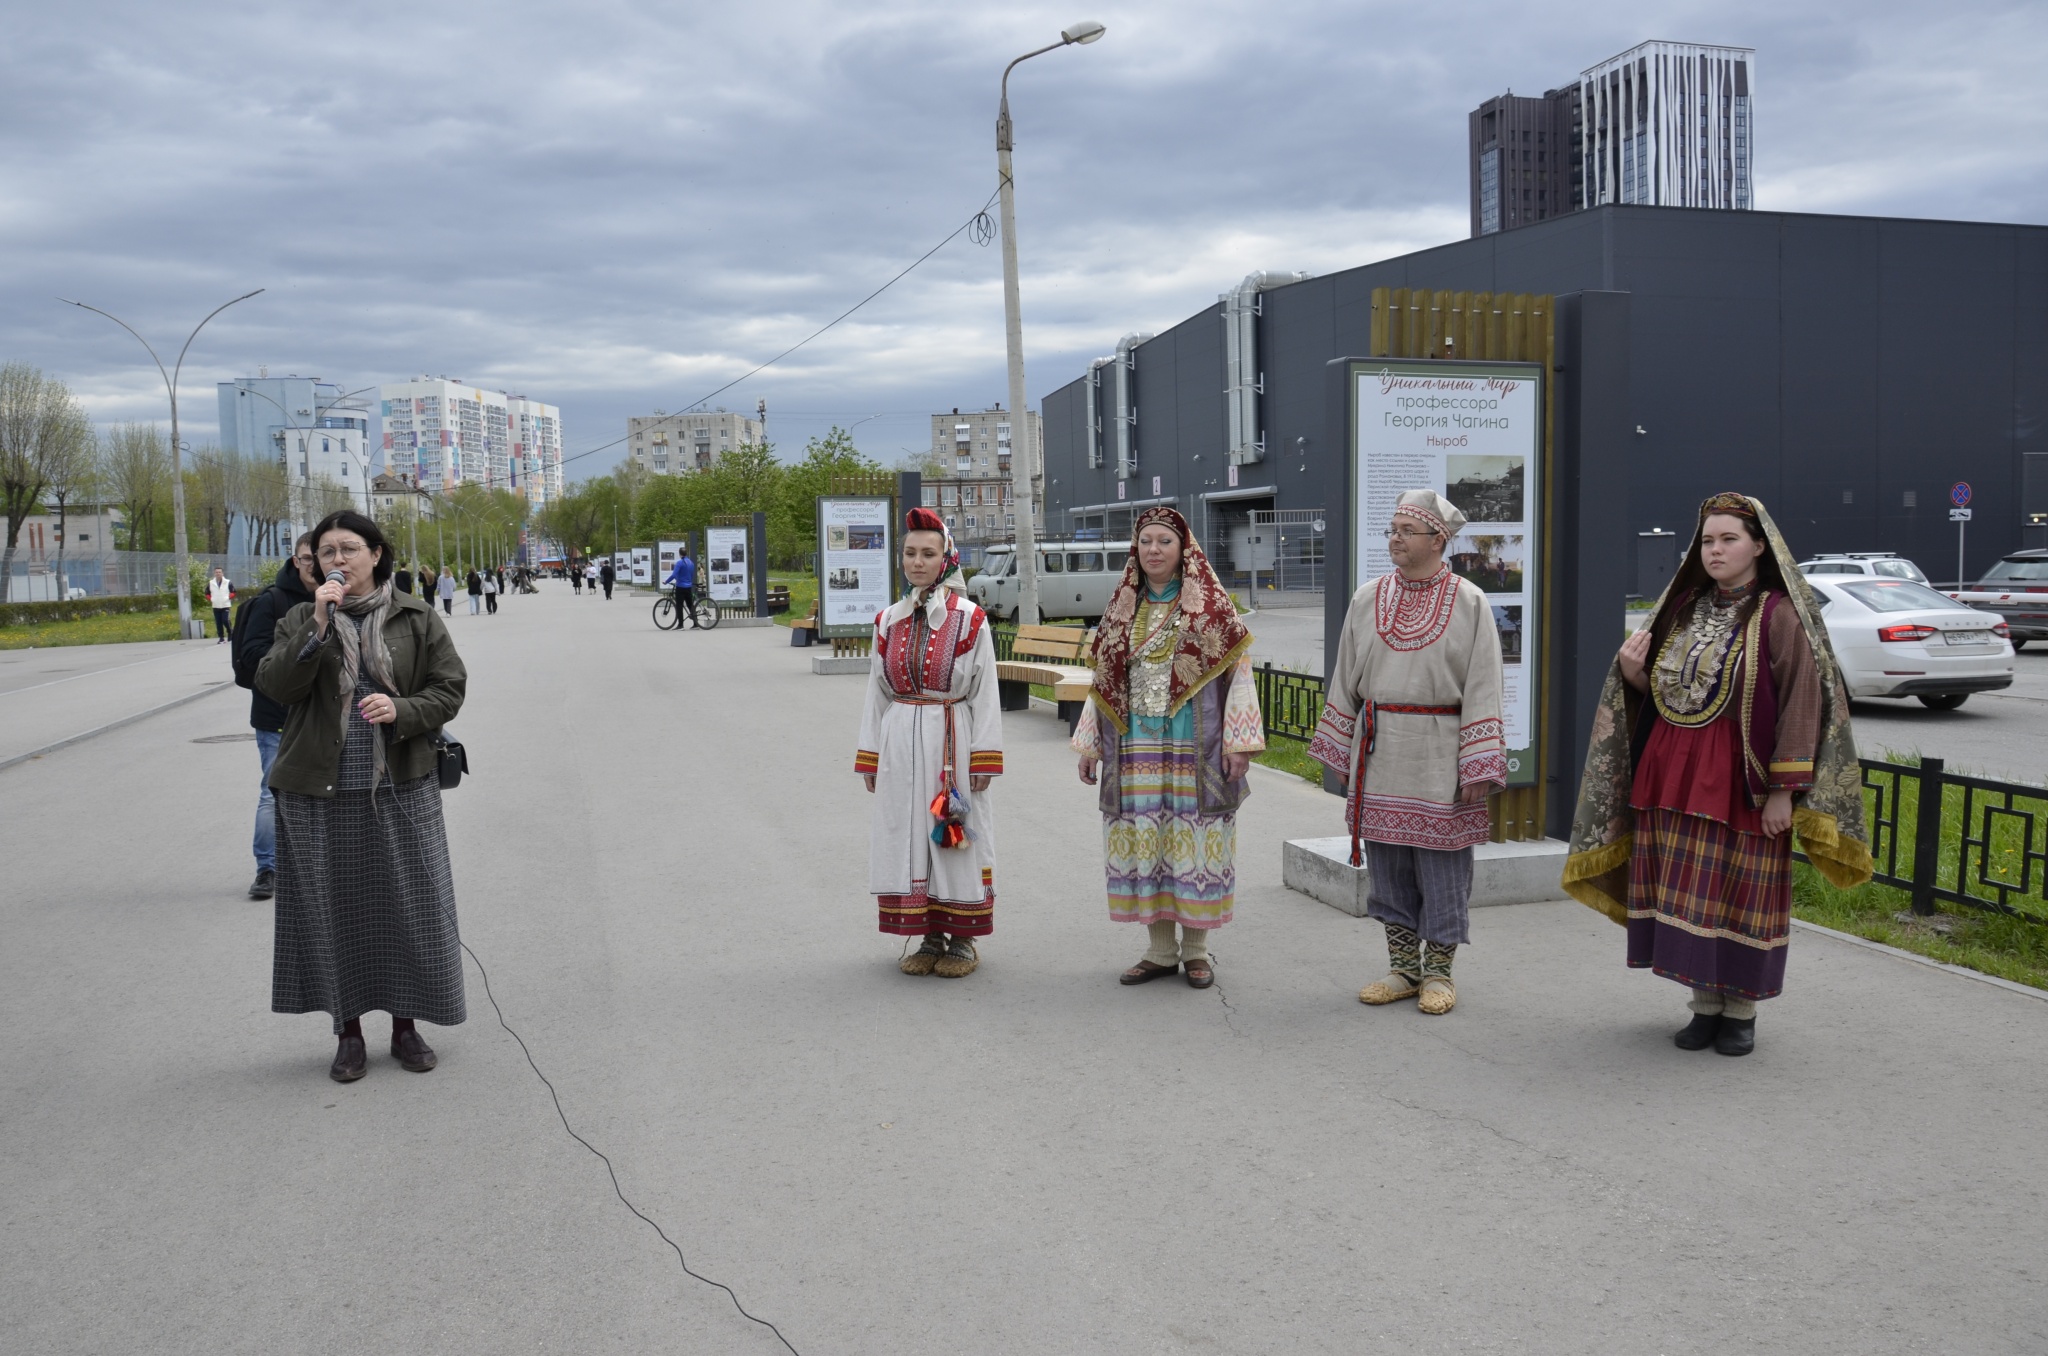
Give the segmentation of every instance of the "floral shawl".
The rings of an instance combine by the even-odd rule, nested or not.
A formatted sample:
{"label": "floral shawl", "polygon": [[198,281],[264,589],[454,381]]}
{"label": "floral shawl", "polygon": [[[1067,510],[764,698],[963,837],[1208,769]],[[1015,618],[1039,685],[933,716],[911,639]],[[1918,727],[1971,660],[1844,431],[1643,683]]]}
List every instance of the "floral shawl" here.
{"label": "floral shawl", "polygon": [[[1819,675],[1822,697],[1821,731],[1812,788],[1795,798],[1793,830],[1812,864],[1830,883],[1843,888],[1867,881],[1872,876],[1860,766],[1851,731],[1848,692],[1812,593],[1762,502],[1749,496],[1717,495],[1701,506],[1701,526],[1710,512],[1741,512],[1758,520],[1807,638]],[[1562,883],[1568,894],[1620,923],[1626,924],[1629,863],[1633,840],[1633,811],[1630,805],[1634,774],[1632,735],[1641,702],[1621,676],[1618,658],[1611,666],[1595,714]],[[1651,625],[1658,626],[1677,603],[1688,573],[1682,568],[1660,598]],[[1687,559],[1696,559],[1701,548],[1697,526]]]}
{"label": "floral shawl", "polygon": [[1137,551],[1137,538],[1146,526],[1165,524],[1177,532],[1182,544],[1180,607],[1183,614],[1179,639],[1172,662],[1168,714],[1177,713],[1195,693],[1218,676],[1227,673],[1248,649],[1253,637],[1239,618],[1233,598],[1220,582],[1182,514],[1170,507],[1155,507],[1140,513],[1132,529],[1132,543],[1121,579],[1098,626],[1091,654],[1096,676],[1089,697],[1101,715],[1121,734],[1128,733],[1130,704],[1129,677],[1133,628],[1145,582]]}

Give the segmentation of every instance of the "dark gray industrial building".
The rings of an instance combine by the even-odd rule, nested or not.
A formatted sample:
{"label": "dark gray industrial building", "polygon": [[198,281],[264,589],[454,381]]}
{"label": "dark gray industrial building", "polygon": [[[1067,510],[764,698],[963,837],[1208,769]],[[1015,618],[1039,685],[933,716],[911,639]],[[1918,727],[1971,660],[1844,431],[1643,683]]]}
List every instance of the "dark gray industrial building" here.
{"label": "dark gray industrial building", "polygon": [[1742,489],[1765,499],[1798,552],[1892,550],[1914,557],[1937,580],[1955,573],[1956,529],[1948,518],[1950,484],[1968,480],[1976,491],[1967,547],[1971,575],[2019,545],[2048,545],[2048,227],[1610,205],[1317,278],[1264,275],[1160,335],[1127,337],[1118,354],[1044,397],[1045,493],[1051,532],[1128,527],[1127,509],[1155,501],[1179,504],[1228,567],[1231,526],[1254,509],[1342,509],[1346,450],[1327,422],[1325,368],[1333,358],[1369,354],[1370,294],[1376,286],[1556,294],[1562,323],[1572,322],[1571,294],[1602,294],[1597,341],[1583,351],[1599,371],[1574,371],[1561,342],[1554,394],[1565,410],[1588,381],[1608,392],[1595,427],[1560,429],[1558,436],[1622,438],[1621,484],[1603,487],[1642,555],[1625,572],[1636,591],[1659,588],[1673,563],[1666,533],[1687,534],[1697,502],[1719,489]]}

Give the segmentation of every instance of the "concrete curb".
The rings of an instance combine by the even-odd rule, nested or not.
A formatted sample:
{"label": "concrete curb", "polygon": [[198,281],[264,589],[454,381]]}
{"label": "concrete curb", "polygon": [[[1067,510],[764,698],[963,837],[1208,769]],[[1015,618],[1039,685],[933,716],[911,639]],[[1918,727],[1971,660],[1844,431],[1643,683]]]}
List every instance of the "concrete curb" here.
{"label": "concrete curb", "polygon": [[1943,962],[1898,948],[1795,918],[1791,922],[1795,928],[1820,934],[1865,949],[1990,985],[2041,1001],[2048,1001],[2048,990],[2043,990],[1964,967]]}
{"label": "concrete curb", "polygon": [[221,680],[198,691],[25,753],[0,761],[0,772],[58,750],[125,727],[197,700],[226,688],[237,686],[230,680]]}
{"label": "concrete curb", "polygon": [[[1545,839],[1525,842],[1483,843],[1475,846],[1470,906],[1483,907],[1555,901],[1559,894],[1558,880],[1568,848],[1561,840]],[[1283,885],[1354,917],[1366,917],[1369,892],[1369,869],[1349,865],[1349,837],[1288,840],[1283,845]]]}

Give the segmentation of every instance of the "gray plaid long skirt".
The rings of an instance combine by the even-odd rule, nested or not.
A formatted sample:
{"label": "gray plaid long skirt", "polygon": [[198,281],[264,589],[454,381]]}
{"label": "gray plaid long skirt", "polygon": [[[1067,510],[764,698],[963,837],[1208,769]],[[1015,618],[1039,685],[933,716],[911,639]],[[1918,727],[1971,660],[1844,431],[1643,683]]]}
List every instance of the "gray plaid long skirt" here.
{"label": "gray plaid long skirt", "polygon": [[377,792],[341,789],[330,799],[276,791],[277,868],[272,1011],[282,1013],[328,1012],[338,1035],[344,1022],[375,1010],[447,1027],[465,1021],[466,1010],[454,895],[438,782],[432,774],[393,788],[388,782]]}

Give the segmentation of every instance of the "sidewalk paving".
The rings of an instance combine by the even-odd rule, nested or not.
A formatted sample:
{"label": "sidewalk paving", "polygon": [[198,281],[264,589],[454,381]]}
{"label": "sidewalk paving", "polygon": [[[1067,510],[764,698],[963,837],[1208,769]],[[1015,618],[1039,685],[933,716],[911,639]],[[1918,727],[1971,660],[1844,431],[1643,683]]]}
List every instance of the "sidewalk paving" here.
{"label": "sidewalk paving", "polygon": [[[472,673],[470,707],[458,724],[475,772],[446,802],[464,933],[578,1129],[612,1157],[628,1196],[805,1353],[1167,1352],[2016,1353],[2048,1349],[2048,1214],[2030,1152],[2048,1112],[2048,1004],[1804,932],[1794,936],[1788,994],[1764,1006],[1752,1058],[1675,1051],[1683,991],[1623,966],[1621,931],[1571,902],[1479,910],[1451,1016],[1361,1008],[1355,990],[1383,968],[1380,931],[1280,887],[1280,841],[1340,831],[1335,799],[1263,771],[1241,819],[1239,920],[1217,936],[1217,989],[1115,984],[1143,937],[1103,915],[1098,816],[1050,715],[1007,717],[996,932],[967,981],[903,978],[864,891],[867,801],[850,769],[862,681],[816,676],[780,630],[655,633],[643,607],[576,599],[558,586],[451,625]],[[385,1019],[371,1016],[372,1074],[346,1088],[327,1080],[328,1021],[268,1013],[270,907],[245,901],[254,747],[191,741],[247,728],[242,700],[210,698],[0,774],[0,808],[14,852],[0,904],[0,1017],[13,1037],[0,1063],[1,1332],[31,1352],[781,1351],[618,1205],[602,1167],[569,1139],[470,969],[470,1022],[429,1032],[442,1067],[408,1076],[382,1054]]]}

